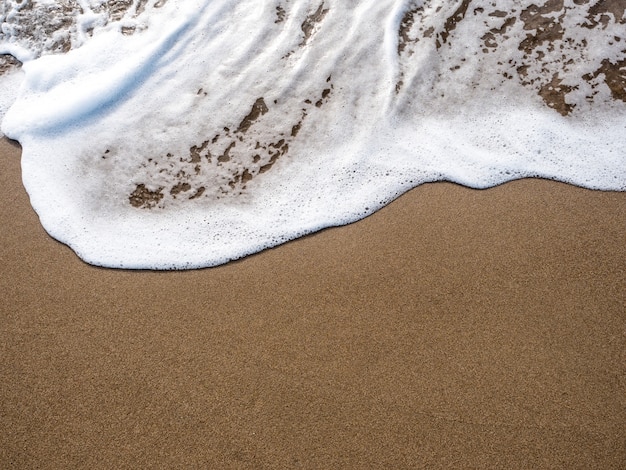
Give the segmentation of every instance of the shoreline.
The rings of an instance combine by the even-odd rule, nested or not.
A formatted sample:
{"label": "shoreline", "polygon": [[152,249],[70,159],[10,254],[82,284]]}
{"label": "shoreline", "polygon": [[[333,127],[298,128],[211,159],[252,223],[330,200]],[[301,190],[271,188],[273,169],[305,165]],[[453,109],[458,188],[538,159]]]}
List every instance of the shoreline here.
{"label": "shoreline", "polygon": [[205,466],[217,468],[266,467],[428,467],[449,465],[475,467],[619,467],[626,459],[626,403],[622,398],[626,385],[626,244],[626,193],[594,191],[546,180],[518,180],[486,190],[473,190],[450,183],[432,183],[415,188],[378,212],[352,225],[328,229],[225,265],[193,271],[165,272],[112,270],[85,265],[70,249],[45,234],[21,184],[18,147],[0,138],[2,239],[0,355],[0,467],[92,467]]}

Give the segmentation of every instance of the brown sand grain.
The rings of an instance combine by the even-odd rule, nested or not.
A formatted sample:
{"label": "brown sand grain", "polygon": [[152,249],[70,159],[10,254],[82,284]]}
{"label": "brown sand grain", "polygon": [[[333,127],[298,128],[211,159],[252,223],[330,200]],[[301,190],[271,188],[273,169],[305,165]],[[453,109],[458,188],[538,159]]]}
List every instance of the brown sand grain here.
{"label": "brown sand grain", "polygon": [[331,229],[219,268],[186,272],[132,272],[101,269],[84,264],[66,247],[47,236],[39,224],[20,183],[19,148],[0,140],[0,293],[0,468],[463,468],[624,468],[626,461],[626,193],[598,192],[540,180],[521,180],[481,192],[445,183],[420,186],[369,218],[349,226]]}

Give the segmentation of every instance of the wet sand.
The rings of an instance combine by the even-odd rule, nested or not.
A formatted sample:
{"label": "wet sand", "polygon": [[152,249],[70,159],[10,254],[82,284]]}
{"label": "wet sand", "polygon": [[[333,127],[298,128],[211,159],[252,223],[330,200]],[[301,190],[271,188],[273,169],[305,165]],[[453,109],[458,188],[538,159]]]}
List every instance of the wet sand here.
{"label": "wet sand", "polygon": [[481,192],[442,182],[419,187],[369,218],[349,226],[331,229],[221,267],[189,272],[138,272],[109,270],[88,266],[43,231],[20,182],[19,148],[0,140],[0,261],[0,468],[463,468],[624,468],[626,459],[626,193],[597,192],[540,180],[521,180]]}

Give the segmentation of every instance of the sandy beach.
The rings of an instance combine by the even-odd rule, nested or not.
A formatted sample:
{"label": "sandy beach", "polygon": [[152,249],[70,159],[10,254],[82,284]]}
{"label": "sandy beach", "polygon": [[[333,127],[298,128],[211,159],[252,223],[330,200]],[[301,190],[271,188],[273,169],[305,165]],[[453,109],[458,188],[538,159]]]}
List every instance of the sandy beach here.
{"label": "sandy beach", "polygon": [[184,272],[133,272],[90,267],[44,232],[21,184],[19,146],[0,140],[1,181],[0,468],[624,468],[626,457],[626,193],[598,192],[541,180],[520,180],[481,192],[444,182],[420,186],[374,215],[350,226],[330,229],[218,268]]}

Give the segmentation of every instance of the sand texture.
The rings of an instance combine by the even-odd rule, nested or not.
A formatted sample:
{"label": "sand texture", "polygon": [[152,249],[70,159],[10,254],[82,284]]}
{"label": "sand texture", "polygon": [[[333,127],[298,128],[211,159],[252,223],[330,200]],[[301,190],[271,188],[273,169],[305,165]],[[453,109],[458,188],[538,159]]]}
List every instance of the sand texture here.
{"label": "sand texture", "polygon": [[525,179],[481,192],[442,182],[419,187],[372,216],[350,226],[331,229],[218,268],[185,272],[135,272],[100,269],[82,263],[71,250],[49,237],[42,229],[20,182],[19,146],[0,140],[0,240],[0,468],[587,468],[625,468],[626,457],[626,193],[595,192],[555,182]]}

